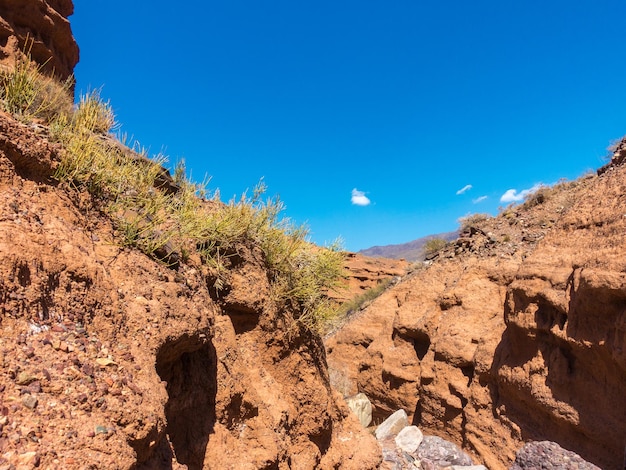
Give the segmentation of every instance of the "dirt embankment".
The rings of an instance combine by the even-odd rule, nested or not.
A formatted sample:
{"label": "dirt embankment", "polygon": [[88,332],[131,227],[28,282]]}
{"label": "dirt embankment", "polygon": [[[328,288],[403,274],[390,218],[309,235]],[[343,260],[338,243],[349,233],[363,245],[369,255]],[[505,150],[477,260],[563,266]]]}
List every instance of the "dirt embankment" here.
{"label": "dirt embankment", "polygon": [[380,458],[376,444],[331,391],[321,341],[294,321],[292,313],[271,301],[267,274],[257,247],[240,246],[223,296],[216,301],[210,297],[205,266],[193,256],[176,271],[133,249],[121,248],[115,230],[86,193],[59,187],[50,179],[62,149],[48,142],[45,128],[26,126],[0,112],[0,359],[3,365],[0,380],[0,463],[48,468],[228,468],[375,468]]}
{"label": "dirt embankment", "polygon": [[510,208],[495,218],[471,223],[458,241],[445,248],[433,263],[418,269],[386,292],[326,342],[329,366],[334,377],[342,377],[345,388],[364,392],[373,402],[378,420],[403,407],[423,430],[457,441],[492,469],[508,468],[521,444],[529,440],[551,440],[605,469],[622,469],[626,434],[626,277],[626,244],[626,167],[614,166],[599,176],[589,176],[539,192],[523,205]]}

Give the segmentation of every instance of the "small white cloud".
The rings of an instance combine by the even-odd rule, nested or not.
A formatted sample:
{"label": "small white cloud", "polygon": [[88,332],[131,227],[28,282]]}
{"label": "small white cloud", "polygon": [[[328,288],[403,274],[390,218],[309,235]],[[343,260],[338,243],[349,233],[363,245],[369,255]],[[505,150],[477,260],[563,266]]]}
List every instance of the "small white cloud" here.
{"label": "small white cloud", "polygon": [[505,192],[501,197],[500,202],[506,203],[523,201],[526,197],[532,194],[545,185],[538,183],[529,188],[519,191],[519,192],[515,189],[510,189]]}
{"label": "small white cloud", "polygon": [[362,191],[357,190],[359,189],[354,188],[352,191],[351,201],[353,205],[364,206],[368,206],[371,202],[369,198],[364,195],[366,194]]}
{"label": "small white cloud", "polygon": [[477,204],[484,201],[488,199],[488,196],[481,196],[471,201],[475,204]]}
{"label": "small white cloud", "polygon": [[470,184],[467,185],[460,189],[455,193],[458,195],[460,195],[470,190],[473,186]]}

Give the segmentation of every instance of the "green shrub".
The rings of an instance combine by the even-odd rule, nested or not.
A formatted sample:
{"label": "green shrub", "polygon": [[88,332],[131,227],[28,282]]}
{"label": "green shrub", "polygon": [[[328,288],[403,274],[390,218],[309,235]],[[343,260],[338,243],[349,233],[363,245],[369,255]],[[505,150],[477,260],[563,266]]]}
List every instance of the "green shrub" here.
{"label": "green shrub", "polygon": [[440,251],[447,246],[448,242],[441,238],[431,238],[426,241],[423,247],[423,252],[425,257],[429,257]]}

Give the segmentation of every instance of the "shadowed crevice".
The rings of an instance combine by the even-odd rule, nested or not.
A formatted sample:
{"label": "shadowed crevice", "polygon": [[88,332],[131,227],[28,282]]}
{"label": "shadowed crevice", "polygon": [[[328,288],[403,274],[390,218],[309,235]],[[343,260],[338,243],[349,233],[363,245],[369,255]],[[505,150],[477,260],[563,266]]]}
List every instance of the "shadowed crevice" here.
{"label": "shadowed crevice", "polygon": [[215,401],[217,386],[217,362],[215,348],[211,342],[199,336],[184,336],[175,341],[166,343],[161,347],[157,356],[156,370],[161,378],[167,382],[168,401],[165,408],[167,423],[166,431],[178,462],[187,465],[190,470],[199,470],[203,468],[207,444],[216,420]]}

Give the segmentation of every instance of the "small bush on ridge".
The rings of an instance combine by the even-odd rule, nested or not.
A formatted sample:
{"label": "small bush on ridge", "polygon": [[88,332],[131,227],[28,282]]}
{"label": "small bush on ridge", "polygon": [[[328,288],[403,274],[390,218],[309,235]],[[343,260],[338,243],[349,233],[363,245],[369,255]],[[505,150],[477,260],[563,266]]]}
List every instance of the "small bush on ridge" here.
{"label": "small bush on ridge", "polygon": [[488,214],[484,213],[476,213],[474,214],[469,214],[465,216],[458,219],[458,221],[461,227],[461,230],[464,230],[468,228],[477,226],[492,217]]}
{"label": "small bush on ridge", "polygon": [[441,238],[431,238],[425,242],[423,249],[423,254],[427,257],[431,256],[443,249],[448,243],[447,241]]}

